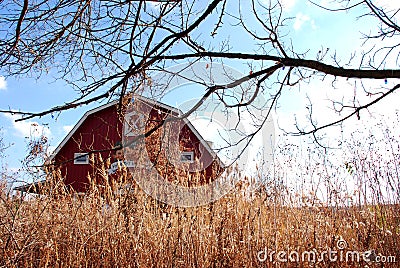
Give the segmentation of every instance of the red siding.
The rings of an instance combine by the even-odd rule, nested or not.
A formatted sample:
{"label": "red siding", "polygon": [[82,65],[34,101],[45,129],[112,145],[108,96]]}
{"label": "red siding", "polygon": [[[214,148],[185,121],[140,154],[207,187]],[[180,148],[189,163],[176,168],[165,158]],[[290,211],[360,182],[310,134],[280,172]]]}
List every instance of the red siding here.
{"label": "red siding", "polygon": [[[89,115],[65,144],[58,152],[54,159],[56,164],[60,165],[66,185],[70,185],[75,191],[82,192],[86,191],[89,185],[88,174],[94,177],[98,176],[95,168],[88,164],[76,165],[73,160],[75,153],[97,152],[94,154],[101,154],[103,161],[112,156],[112,149],[116,142],[122,140],[122,128],[121,117],[117,112],[117,106],[111,106]],[[203,146],[198,138],[182,120],[179,124],[181,129],[179,135],[180,151],[194,151],[194,156],[202,162],[201,165],[207,167],[203,172],[202,183],[203,183],[215,178],[215,168],[219,173],[222,169],[216,162],[211,155]],[[147,123],[148,128],[155,124],[160,124],[168,111],[162,108],[161,111],[154,109],[150,112],[150,119]],[[156,138],[156,132],[150,137],[146,138],[146,147],[162,141]],[[150,152],[155,152],[148,149],[150,158],[153,162],[157,160]],[[194,163],[188,168],[194,170]],[[164,167],[157,167],[161,173]],[[100,178],[91,178],[97,182]],[[179,176],[175,173],[171,174],[173,176]],[[170,176],[166,179],[172,180]]]}
{"label": "red siding", "polygon": [[73,186],[73,189],[79,192],[86,190],[89,183],[87,176],[94,171],[90,164],[75,165],[73,160],[74,158],[74,153],[84,153],[94,151],[101,151],[100,153],[104,160],[111,156],[111,151],[110,149],[114,147],[115,142],[121,140],[121,135],[122,125],[117,113],[117,110],[115,106],[111,106],[88,116],[81,126],[76,130],[74,134],[61,149],[55,157],[55,163],[61,163],[62,173],[65,179],[65,184]]}

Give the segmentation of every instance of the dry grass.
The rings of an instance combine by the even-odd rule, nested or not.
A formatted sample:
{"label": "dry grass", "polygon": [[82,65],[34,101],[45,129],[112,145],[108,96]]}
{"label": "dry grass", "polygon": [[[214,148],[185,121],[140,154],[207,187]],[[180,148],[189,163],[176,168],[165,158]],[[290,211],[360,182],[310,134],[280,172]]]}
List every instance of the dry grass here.
{"label": "dry grass", "polygon": [[[383,255],[393,255],[399,261],[399,206],[374,206],[338,208],[317,206],[290,207],[280,205],[276,196],[268,196],[264,191],[258,191],[250,202],[237,191],[208,206],[193,208],[174,208],[161,205],[139,191],[116,199],[109,205],[94,191],[83,198],[66,195],[62,197],[46,196],[27,201],[3,196],[0,208],[1,217],[0,230],[0,265],[4,267],[199,267],[270,267],[287,265],[291,267],[308,266],[307,262],[293,263],[285,263],[266,261],[262,262],[256,257],[259,251],[265,249],[303,252],[314,249],[321,252],[330,248],[334,250],[339,239],[344,239],[348,244],[347,249],[363,252],[372,249]],[[332,262],[327,259],[310,264],[315,267],[363,267],[367,262]],[[385,267],[397,267],[396,263],[385,263]]]}
{"label": "dry grass", "polygon": [[[241,183],[234,191],[215,202],[206,206],[191,208],[178,208],[161,204],[145,194],[138,188],[124,195],[103,197],[105,192],[93,184],[91,191],[85,196],[62,192],[59,184],[51,184],[48,194],[28,200],[7,195],[5,190],[0,191],[0,267],[232,267],[399,267],[400,257],[400,207],[398,203],[400,190],[398,172],[400,154],[395,153],[386,160],[368,145],[367,151],[358,146],[338,165],[327,161],[324,155],[315,151],[309,154],[313,159],[299,155],[289,146],[282,147],[271,172],[265,172],[260,178],[263,182],[257,190],[249,192],[250,181]],[[293,191],[288,185],[290,175],[296,176],[301,187]],[[361,254],[372,249],[369,260],[381,257],[381,262],[367,262]],[[293,252],[298,252],[300,260],[290,259],[286,262],[280,261]],[[345,259],[348,251],[360,253],[360,259]],[[301,258],[304,252],[316,254],[317,259]],[[343,185],[348,186],[350,181],[354,181],[354,189],[343,190]],[[325,254],[335,251],[337,259],[330,257]],[[325,194],[325,201],[320,199],[321,188]],[[345,247],[338,248],[340,242],[345,242]],[[116,186],[103,185],[107,190]],[[312,186],[312,191],[306,187],[307,183]],[[396,260],[386,258],[393,255]],[[399,148],[395,141],[392,146]]]}

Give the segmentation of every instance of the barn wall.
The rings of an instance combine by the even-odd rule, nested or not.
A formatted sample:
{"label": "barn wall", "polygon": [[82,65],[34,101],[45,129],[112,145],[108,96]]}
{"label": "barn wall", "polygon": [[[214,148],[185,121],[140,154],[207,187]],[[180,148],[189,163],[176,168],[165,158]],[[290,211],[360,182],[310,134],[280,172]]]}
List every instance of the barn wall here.
{"label": "barn wall", "polygon": [[[215,161],[210,153],[203,145],[200,140],[191,130],[184,120],[179,120],[167,125],[168,130],[164,129],[160,129],[153,134],[153,138],[148,137],[146,140],[146,148],[151,161],[157,163],[156,167],[159,173],[169,181],[186,186],[197,186],[206,183],[216,178],[222,171],[221,166]],[[161,110],[161,114],[158,110],[154,109],[150,113],[150,122],[147,126],[147,131],[168,117],[168,111]],[[179,150],[178,155],[174,156],[172,152],[166,148],[169,145],[162,146],[162,141],[164,136],[171,137],[171,144],[176,137],[179,142]],[[194,152],[195,161],[192,163],[185,163],[174,165],[172,163],[181,157],[179,152],[189,152]],[[172,143],[172,147],[177,146]]]}
{"label": "barn wall", "polygon": [[116,106],[111,106],[88,116],[81,126],[76,130],[74,134],[61,149],[58,153],[55,158],[56,163],[61,163],[62,173],[65,178],[65,183],[72,186],[77,192],[85,191],[89,185],[88,174],[96,172],[96,170],[89,164],[74,164],[74,153],[82,153],[94,151],[102,151],[92,156],[94,158],[97,154],[101,154],[103,160],[105,160],[112,155],[112,151],[109,149],[113,148],[116,142],[121,140],[122,123],[117,113]]}
{"label": "barn wall", "polygon": [[[93,156],[98,167],[99,161],[97,155],[100,154],[105,163],[105,160],[112,157],[112,149],[117,141],[122,141],[122,119],[117,112],[117,106],[111,106],[90,114],[54,158],[56,163],[60,164],[62,172],[66,184],[72,186],[74,190],[81,192],[85,192],[89,185],[88,174],[91,174],[92,180],[101,183],[102,178],[97,169],[90,164],[74,164],[74,153],[84,153],[94,151],[99,151]],[[162,128],[146,138],[146,146],[149,153],[150,160],[158,163],[156,167],[160,173],[170,181],[179,181],[184,184],[189,186],[207,182],[216,178],[222,169],[207,150],[202,144],[199,139],[182,120],[176,126],[168,131],[178,131],[179,151],[193,151],[195,157],[198,161],[194,163],[187,164],[188,166],[177,168],[169,163],[167,154],[164,150],[160,151],[154,149],[160,146]],[[163,121],[170,112],[170,111],[163,108],[149,110],[149,120],[146,125],[146,131]],[[203,166],[200,181],[187,181],[197,172],[187,172],[187,167],[190,170],[199,169],[198,165]]]}

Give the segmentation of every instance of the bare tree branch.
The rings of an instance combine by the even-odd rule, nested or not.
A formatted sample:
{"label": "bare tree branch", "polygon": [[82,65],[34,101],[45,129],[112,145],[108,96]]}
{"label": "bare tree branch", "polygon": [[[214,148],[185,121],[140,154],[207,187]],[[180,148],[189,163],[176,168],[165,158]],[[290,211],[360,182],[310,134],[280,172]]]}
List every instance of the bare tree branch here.
{"label": "bare tree branch", "polygon": [[395,91],[400,88],[400,84],[397,84],[391,89],[379,97],[368,103],[357,107],[353,107],[354,111],[338,120],[332,122],[319,127],[316,127],[314,124],[314,129],[313,129],[309,131],[299,131],[299,133],[289,133],[296,136],[314,134],[321,130],[329,127],[338,125],[339,124],[356,115],[359,120],[360,118],[360,111],[369,107],[375,104]]}

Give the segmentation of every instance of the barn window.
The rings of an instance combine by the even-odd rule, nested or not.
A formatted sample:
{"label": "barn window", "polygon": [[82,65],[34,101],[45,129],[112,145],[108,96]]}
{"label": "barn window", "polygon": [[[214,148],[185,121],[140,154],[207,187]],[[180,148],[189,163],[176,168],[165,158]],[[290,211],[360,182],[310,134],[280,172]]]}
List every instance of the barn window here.
{"label": "barn window", "polygon": [[192,151],[188,152],[182,152],[181,155],[181,162],[193,162],[194,160],[194,152]]}
{"label": "barn window", "polygon": [[89,164],[89,157],[88,153],[74,153],[74,164]]}

